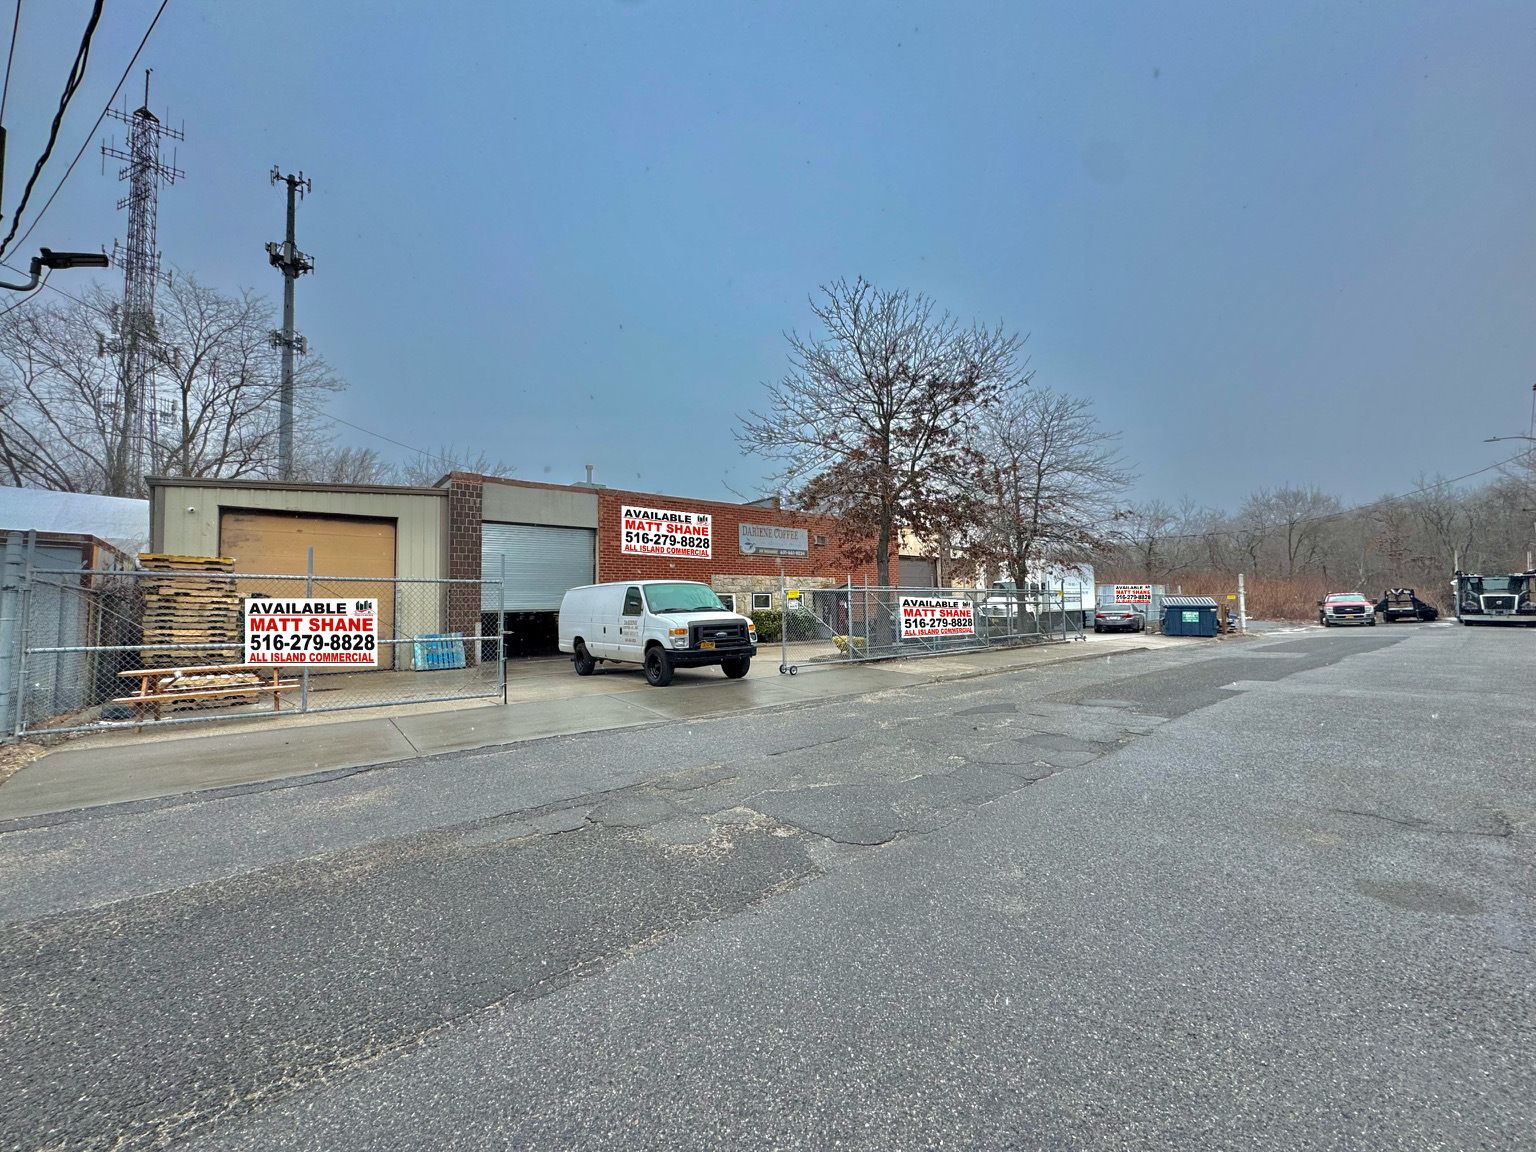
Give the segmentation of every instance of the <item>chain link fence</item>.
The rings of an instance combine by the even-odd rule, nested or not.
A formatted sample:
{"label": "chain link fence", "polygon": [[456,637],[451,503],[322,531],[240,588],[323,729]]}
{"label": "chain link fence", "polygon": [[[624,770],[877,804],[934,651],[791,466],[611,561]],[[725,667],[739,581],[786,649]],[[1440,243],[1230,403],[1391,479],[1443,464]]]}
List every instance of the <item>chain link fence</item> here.
{"label": "chain link fence", "polygon": [[[7,572],[0,612],[0,733],[13,734],[84,731],[241,718],[264,718],[385,706],[505,697],[505,661],[500,612],[484,610],[500,601],[500,581],[237,574],[213,571],[90,571],[35,568],[17,576]],[[288,601],[367,598],[377,600],[377,665],[247,665],[243,604],[254,597]],[[160,697],[137,704],[134,697]]]}
{"label": "chain link fence", "polygon": [[1084,611],[1075,599],[1059,591],[986,589],[845,586],[840,588],[786,588],[780,635],[759,638],[770,650],[777,645],[781,672],[793,675],[806,670],[863,661],[959,653],[1084,638]]}

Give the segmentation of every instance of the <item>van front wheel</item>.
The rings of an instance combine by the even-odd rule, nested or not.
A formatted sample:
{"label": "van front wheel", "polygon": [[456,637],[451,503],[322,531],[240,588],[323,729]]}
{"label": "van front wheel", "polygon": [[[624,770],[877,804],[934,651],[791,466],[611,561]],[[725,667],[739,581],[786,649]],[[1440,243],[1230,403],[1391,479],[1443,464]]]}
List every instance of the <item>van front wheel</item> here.
{"label": "van front wheel", "polygon": [[658,646],[654,646],[647,650],[644,660],[644,669],[647,681],[651,686],[660,687],[668,686],[672,682],[674,671],[672,663],[665,650]]}
{"label": "van front wheel", "polygon": [[722,660],[721,665],[722,671],[727,678],[738,679],[745,677],[750,669],[750,657]]}
{"label": "van front wheel", "polygon": [[594,673],[596,666],[596,660],[590,653],[583,642],[579,640],[574,645],[573,665],[576,673],[581,676],[588,676]]}

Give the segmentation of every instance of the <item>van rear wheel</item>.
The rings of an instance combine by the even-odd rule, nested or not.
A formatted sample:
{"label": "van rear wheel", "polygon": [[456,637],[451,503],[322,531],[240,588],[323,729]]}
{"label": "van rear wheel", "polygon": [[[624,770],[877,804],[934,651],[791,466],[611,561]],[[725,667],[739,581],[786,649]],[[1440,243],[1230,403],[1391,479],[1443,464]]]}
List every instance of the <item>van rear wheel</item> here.
{"label": "van rear wheel", "polygon": [[658,646],[653,646],[647,650],[644,660],[644,669],[647,681],[651,686],[660,687],[668,686],[672,682],[674,671],[671,661],[665,650]]}
{"label": "van rear wheel", "polygon": [[583,641],[577,640],[574,646],[573,664],[576,673],[581,676],[588,676],[594,673],[596,666],[596,659],[590,654]]}
{"label": "van rear wheel", "polygon": [[722,671],[727,678],[738,679],[745,677],[750,669],[750,657],[723,660],[721,664]]}

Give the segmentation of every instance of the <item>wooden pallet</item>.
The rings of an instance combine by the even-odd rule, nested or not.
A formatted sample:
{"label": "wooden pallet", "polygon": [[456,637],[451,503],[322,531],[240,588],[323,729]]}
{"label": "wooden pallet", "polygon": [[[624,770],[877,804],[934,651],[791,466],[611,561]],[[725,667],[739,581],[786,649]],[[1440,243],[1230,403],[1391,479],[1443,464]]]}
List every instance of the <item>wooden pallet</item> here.
{"label": "wooden pallet", "polygon": [[[139,568],[149,574],[140,580],[143,595],[142,640],[145,645],[195,645],[202,658],[237,658],[243,654],[243,629],[240,594],[233,570],[234,559],[225,557],[197,557],[168,554],[140,553]],[[185,650],[143,653],[144,665],[155,668],[174,667],[190,653]],[[156,573],[167,574],[157,579]]]}
{"label": "wooden pallet", "polygon": [[153,571],[213,571],[232,572],[235,558],[215,557],[198,557],[167,554],[140,553],[138,558],[140,568]]}

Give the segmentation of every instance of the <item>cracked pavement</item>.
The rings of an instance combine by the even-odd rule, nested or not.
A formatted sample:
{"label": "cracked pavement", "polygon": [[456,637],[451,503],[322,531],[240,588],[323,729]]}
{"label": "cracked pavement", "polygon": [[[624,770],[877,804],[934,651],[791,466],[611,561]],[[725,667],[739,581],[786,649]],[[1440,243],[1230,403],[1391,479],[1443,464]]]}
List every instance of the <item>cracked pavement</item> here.
{"label": "cracked pavement", "polygon": [[0,1146],[89,1148],[650,1147],[1277,1147],[1516,1146],[1530,1134],[1536,975],[1532,647],[1526,634],[1410,626],[1144,653],[751,714],[520,744],[145,809],[95,810],[61,823],[0,833],[0,957],[9,975],[0,1005],[8,1091]]}

